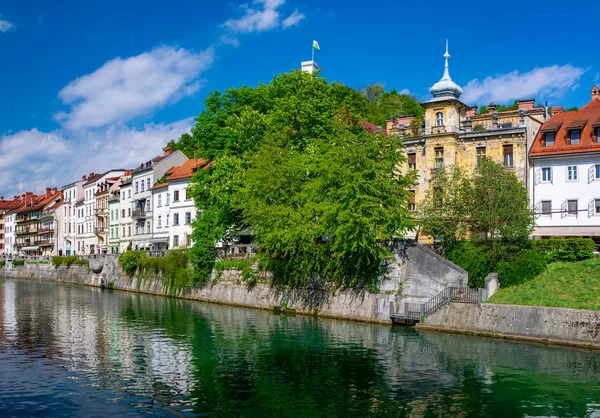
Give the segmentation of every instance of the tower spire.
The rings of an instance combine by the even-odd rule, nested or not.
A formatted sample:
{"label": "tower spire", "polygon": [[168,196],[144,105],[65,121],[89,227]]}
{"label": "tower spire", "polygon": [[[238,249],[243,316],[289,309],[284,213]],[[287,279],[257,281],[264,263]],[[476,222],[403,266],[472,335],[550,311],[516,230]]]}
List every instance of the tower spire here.
{"label": "tower spire", "polygon": [[430,89],[431,94],[436,98],[448,97],[452,97],[458,99],[462,93],[462,89],[452,80],[449,74],[449,61],[450,55],[448,51],[448,39],[446,39],[446,49],[443,57],[445,61],[443,77]]}
{"label": "tower spire", "polygon": [[444,74],[442,79],[450,79],[449,72],[449,61],[450,55],[448,51],[448,39],[446,39],[446,50],[444,55],[443,56],[444,60],[445,58],[445,63]]}

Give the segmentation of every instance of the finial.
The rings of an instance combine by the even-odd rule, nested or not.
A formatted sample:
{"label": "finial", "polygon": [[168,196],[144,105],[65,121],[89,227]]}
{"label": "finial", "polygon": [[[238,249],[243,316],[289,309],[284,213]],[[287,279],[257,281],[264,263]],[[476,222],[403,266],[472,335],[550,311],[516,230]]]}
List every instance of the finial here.
{"label": "finial", "polygon": [[448,39],[446,39],[446,51],[443,57],[445,60],[445,66],[443,79],[450,79],[449,72],[449,65],[448,61],[450,57],[450,55],[448,52]]}

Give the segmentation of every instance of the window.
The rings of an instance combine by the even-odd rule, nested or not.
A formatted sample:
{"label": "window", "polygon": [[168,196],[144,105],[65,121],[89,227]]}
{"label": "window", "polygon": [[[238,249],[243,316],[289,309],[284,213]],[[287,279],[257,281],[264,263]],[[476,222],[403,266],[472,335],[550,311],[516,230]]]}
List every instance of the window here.
{"label": "window", "polygon": [[158,218],[157,227],[161,227],[161,215],[159,215]]}
{"label": "window", "polygon": [[600,179],[600,164],[596,164],[594,167],[595,173],[595,179]]}
{"label": "window", "polygon": [[185,198],[186,200],[190,200],[190,197],[188,189],[186,187],[185,192],[186,196]]}
{"label": "window", "polygon": [[123,231],[122,236],[126,236],[126,229],[124,225],[123,227]]}
{"label": "window", "polygon": [[160,207],[161,207],[161,194],[158,194],[158,201],[157,206]]}
{"label": "window", "polygon": [[173,240],[174,249],[175,247],[176,249],[179,245],[179,237],[178,235],[174,235]]}
{"label": "window", "polygon": [[178,202],[179,200],[179,192],[177,189],[175,192],[174,190],[174,195],[173,202]]}
{"label": "window", "polygon": [[442,169],[444,165],[443,147],[438,147],[440,148],[435,148],[435,168],[438,169]]}
{"label": "window", "polygon": [[600,214],[600,199],[595,199],[595,214]]}
{"label": "window", "polygon": [[135,192],[137,195],[138,191],[138,183],[136,180],[135,185]]}
{"label": "window", "polygon": [[569,133],[569,144],[572,145],[578,145],[580,142],[581,131],[580,129],[576,129],[574,130],[570,130]]}
{"label": "window", "polygon": [[149,177],[147,180],[147,189],[150,190],[151,188],[151,181]]}
{"label": "window", "polygon": [[578,173],[577,166],[568,166],[567,169],[567,180],[570,181],[574,181],[578,180]]}
{"label": "window", "polygon": [[409,171],[416,170],[416,153],[409,153],[408,156],[408,167]]}
{"label": "window", "polygon": [[553,146],[555,141],[555,133],[553,132],[548,132],[544,133],[544,142],[546,147]]}
{"label": "window", "polygon": [[129,189],[128,192],[128,198],[131,198],[131,189]]}
{"label": "window", "polygon": [[122,209],[122,217],[125,217],[125,209]]}
{"label": "window", "polygon": [[592,141],[596,143],[600,142],[600,127],[594,127],[593,130]]}
{"label": "window", "polygon": [[542,201],[541,203],[542,215],[551,215],[551,201]]}
{"label": "window", "polygon": [[166,220],[165,225],[168,226],[169,224],[169,214],[166,215]]}
{"label": "window", "polygon": [[191,212],[186,212],[185,215],[185,224],[188,225],[191,223]]}
{"label": "window", "polygon": [[175,213],[173,217],[173,225],[179,225],[179,214],[177,213]]}
{"label": "window", "polygon": [[444,124],[444,119],[443,112],[437,112],[436,115],[436,126],[443,126]]}
{"label": "window", "polygon": [[149,220],[146,224],[146,233],[150,233],[151,231],[150,223]]}
{"label": "window", "polygon": [[485,160],[486,156],[486,147],[478,147],[476,148],[477,160],[477,164],[479,167],[484,160]]}
{"label": "window", "polygon": [[578,212],[578,209],[577,204],[578,206],[578,201],[576,200],[569,200],[567,201],[568,213],[570,215],[574,215],[576,216]]}
{"label": "window", "polygon": [[503,150],[504,166],[507,167],[513,167],[514,163],[513,154],[513,145],[503,145]]}
{"label": "window", "polygon": [[128,208],[128,216],[131,217],[131,208]]}
{"label": "window", "polygon": [[166,202],[166,206],[169,206],[170,202],[170,195],[171,194],[167,193]]}
{"label": "window", "polygon": [[415,190],[409,190],[408,201],[409,202],[408,207],[409,211],[415,211],[416,207],[415,202]]}
{"label": "window", "polygon": [[546,167],[544,168],[542,168],[542,181],[545,182],[552,182],[552,168]]}

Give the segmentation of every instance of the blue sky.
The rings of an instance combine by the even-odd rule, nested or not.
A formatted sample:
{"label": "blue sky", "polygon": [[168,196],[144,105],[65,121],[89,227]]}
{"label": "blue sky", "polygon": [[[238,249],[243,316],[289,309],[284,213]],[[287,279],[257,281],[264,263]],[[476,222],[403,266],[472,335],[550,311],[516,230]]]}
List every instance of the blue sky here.
{"label": "blue sky", "polygon": [[581,106],[589,101],[591,87],[600,81],[600,65],[596,63],[597,35],[591,18],[600,12],[600,5],[594,1],[579,1],[576,8],[566,8],[564,2],[485,1],[433,2],[268,0],[219,2],[198,0],[94,1],[1,0],[0,5],[0,48],[3,58],[0,71],[0,195],[10,195],[68,183],[91,171],[99,172],[112,167],[133,167],[159,153],[164,143],[189,129],[209,91],[268,82],[275,74],[299,67],[300,62],[310,58],[312,39],[318,40],[322,50],[315,55],[325,77],[358,89],[374,82],[384,83],[388,89],[407,90],[420,99],[429,98],[428,88],[442,76],[445,38],[450,39],[450,75],[464,88],[463,100],[469,104],[506,103],[518,98],[534,97],[551,105]]}

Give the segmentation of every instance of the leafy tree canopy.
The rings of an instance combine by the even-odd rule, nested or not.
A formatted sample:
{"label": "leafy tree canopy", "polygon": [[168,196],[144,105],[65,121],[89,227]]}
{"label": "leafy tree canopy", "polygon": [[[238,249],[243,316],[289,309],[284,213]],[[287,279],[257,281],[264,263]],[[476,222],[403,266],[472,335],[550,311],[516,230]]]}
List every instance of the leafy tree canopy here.
{"label": "leafy tree canopy", "polygon": [[197,118],[191,134],[167,145],[186,153],[214,161],[212,167],[196,172],[190,190],[201,213],[194,222],[190,260],[194,268],[193,280],[197,283],[206,282],[214,263],[215,245],[220,240],[235,239],[236,231],[251,225],[262,251],[263,264],[271,270],[284,273],[286,283],[302,286],[309,280],[328,280],[344,286],[365,286],[374,283],[381,270],[382,259],[389,253],[385,247],[386,242],[412,225],[406,212],[408,184],[412,184],[411,176],[403,176],[393,169],[404,159],[398,137],[376,136],[366,132],[360,123],[368,112],[368,102],[360,93],[339,84],[331,83],[315,74],[293,71],[278,75],[269,84],[214,92],[206,99],[206,108]]}
{"label": "leafy tree canopy", "polygon": [[409,94],[399,93],[394,89],[386,93],[384,86],[380,83],[376,83],[363,88],[360,93],[367,99],[366,119],[377,125],[385,128],[387,119],[398,116],[407,115],[414,115],[419,123],[423,118],[424,110],[415,97]]}

